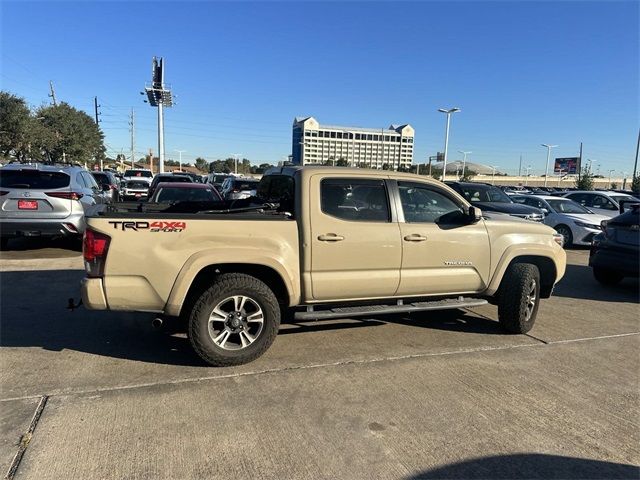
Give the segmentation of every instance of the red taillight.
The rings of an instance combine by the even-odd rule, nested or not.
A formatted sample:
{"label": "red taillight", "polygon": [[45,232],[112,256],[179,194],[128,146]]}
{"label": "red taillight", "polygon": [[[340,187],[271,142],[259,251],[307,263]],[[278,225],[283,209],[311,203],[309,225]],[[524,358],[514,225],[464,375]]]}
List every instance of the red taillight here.
{"label": "red taillight", "polygon": [[79,200],[83,195],[82,193],[74,192],[48,192],[45,194],[51,197],[66,199],[75,200]]}
{"label": "red taillight", "polygon": [[83,243],[83,254],[87,276],[92,277],[99,277],[103,276],[105,263],[110,241],[110,237],[102,233],[87,228],[85,231]]}

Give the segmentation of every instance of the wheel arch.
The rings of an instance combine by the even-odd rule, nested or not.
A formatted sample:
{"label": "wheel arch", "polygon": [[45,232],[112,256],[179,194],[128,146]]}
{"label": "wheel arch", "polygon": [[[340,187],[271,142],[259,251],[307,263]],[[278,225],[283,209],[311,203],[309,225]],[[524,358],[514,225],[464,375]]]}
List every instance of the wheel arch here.
{"label": "wheel arch", "polygon": [[[291,295],[286,283],[281,274],[272,267],[264,264],[242,263],[217,263],[204,266],[195,274],[183,296],[177,292],[173,292],[165,310],[168,315],[178,315],[182,316],[183,312],[188,312],[198,298],[215,280],[217,276],[227,273],[240,273],[249,275],[262,281],[273,291],[280,305],[285,306],[289,306],[291,301]],[[181,296],[183,301],[179,301]]]}
{"label": "wheel arch", "polygon": [[540,275],[540,294],[541,298],[550,298],[557,275],[557,269],[554,261],[549,257],[537,255],[519,255],[511,260],[506,270],[505,271],[515,264],[532,264],[537,267]]}

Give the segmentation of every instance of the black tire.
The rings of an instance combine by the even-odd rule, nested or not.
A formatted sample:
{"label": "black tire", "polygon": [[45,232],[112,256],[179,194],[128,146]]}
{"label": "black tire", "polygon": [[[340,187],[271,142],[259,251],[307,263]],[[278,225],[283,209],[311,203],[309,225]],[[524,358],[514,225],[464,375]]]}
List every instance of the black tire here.
{"label": "black tire", "polygon": [[[276,297],[271,289],[264,283],[256,278],[245,274],[232,273],[220,275],[212,286],[203,292],[194,305],[189,318],[188,335],[193,349],[204,361],[213,366],[228,366],[244,364],[253,361],[259,357],[271,346],[278,332],[280,321],[280,308]],[[259,332],[251,331],[252,343],[244,346],[248,333],[256,325],[250,325],[244,321],[245,315],[239,315],[243,320],[240,326],[232,325],[217,319],[213,324],[224,328],[210,333],[210,317],[214,309],[228,304],[220,302],[233,302],[232,296],[245,296],[250,300],[252,306],[256,306],[262,313],[262,323]],[[223,346],[216,343],[213,335],[222,334],[224,330],[231,332],[232,327],[236,329],[246,329],[245,337],[242,332],[230,333],[222,340]],[[230,338],[232,342],[242,342],[236,349],[222,348]]]}
{"label": "black tire", "polygon": [[625,276],[617,272],[600,267],[594,267],[593,272],[595,279],[600,283],[604,285],[615,285],[621,282],[624,277]]}
{"label": "black tire", "polygon": [[564,242],[563,247],[566,248],[572,245],[573,243],[573,238],[571,229],[567,226],[563,224],[561,224],[554,227],[557,232],[564,236]]}
{"label": "black tire", "polygon": [[534,325],[540,300],[540,276],[538,268],[533,264],[519,263],[510,266],[502,280],[500,289],[498,307],[498,315],[501,326],[509,333],[522,334],[531,330]]}

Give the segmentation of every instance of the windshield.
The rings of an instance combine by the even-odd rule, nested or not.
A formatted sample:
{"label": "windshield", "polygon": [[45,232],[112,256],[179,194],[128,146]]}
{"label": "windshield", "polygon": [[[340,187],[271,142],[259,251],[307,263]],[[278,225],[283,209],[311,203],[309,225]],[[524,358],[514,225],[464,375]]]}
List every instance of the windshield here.
{"label": "windshield", "polygon": [[70,182],[70,177],[66,173],[60,172],[51,172],[35,170],[14,170],[0,169],[0,187],[7,188],[38,189],[57,189],[69,186]]}
{"label": "windshield", "polygon": [[505,194],[502,190],[494,186],[477,184],[479,185],[466,184],[461,186],[462,190],[466,199],[471,202],[488,202],[509,203],[513,203],[509,196]]}
{"label": "windshield", "polygon": [[588,214],[593,213],[581,205],[571,200],[552,199],[548,199],[547,202],[553,209],[555,211],[559,213],[580,214]]}
{"label": "windshield", "polygon": [[146,170],[126,170],[124,174],[125,177],[143,177],[150,178],[153,176],[151,172]]}

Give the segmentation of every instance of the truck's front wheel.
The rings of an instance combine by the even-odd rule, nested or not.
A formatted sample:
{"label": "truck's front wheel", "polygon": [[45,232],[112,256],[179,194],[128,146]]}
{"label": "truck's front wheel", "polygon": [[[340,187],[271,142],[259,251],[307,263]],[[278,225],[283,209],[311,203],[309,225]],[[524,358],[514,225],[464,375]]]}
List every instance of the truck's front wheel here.
{"label": "truck's front wheel", "polygon": [[511,333],[521,334],[530,331],[535,322],[540,299],[540,276],[538,268],[534,265],[522,263],[511,265],[502,280],[499,296],[498,313],[500,323],[504,329]]}
{"label": "truck's front wheel", "polygon": [[249,274],[221,274],[211,287],[205,291],[195,303],[189,319],[189,336],[191,344],[197,354],[206,362],[213,366],[227,366],[243,364],[254,360],[263,354],[273,342],[277,334],[280,322],[280,310],[276,297],[266,284]]}

